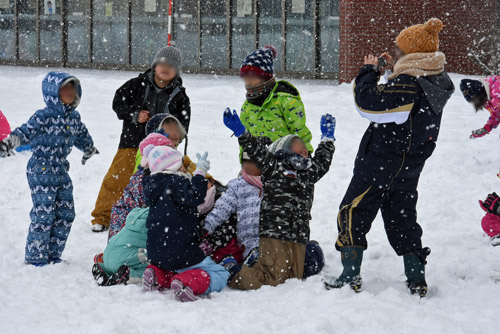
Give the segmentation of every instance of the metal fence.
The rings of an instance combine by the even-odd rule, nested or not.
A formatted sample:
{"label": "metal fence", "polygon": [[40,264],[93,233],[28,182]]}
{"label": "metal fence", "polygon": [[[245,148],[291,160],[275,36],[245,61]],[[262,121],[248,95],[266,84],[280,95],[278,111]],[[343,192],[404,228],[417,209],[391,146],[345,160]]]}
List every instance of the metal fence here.
{"label": "metal fence", "polygon": [[[339,25],[339,0],[173,0],[173,44],[182,50],[184,72],[229,74],[237,71],[244,56],[253,49],[268,44],[274,44],[278,50],[278,58],[274,64],[278,75],[312,78],[336,78],[338,71]],[[107,0],[0,0],[0,64],[140,70],[148,67],[156,50],[167,44],[168,0],[111,1]]]}

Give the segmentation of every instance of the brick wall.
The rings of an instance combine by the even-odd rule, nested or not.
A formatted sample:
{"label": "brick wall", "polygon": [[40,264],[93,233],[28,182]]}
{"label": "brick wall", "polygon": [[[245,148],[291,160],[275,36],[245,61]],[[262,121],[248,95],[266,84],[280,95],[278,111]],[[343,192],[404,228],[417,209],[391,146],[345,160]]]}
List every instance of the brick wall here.
{"label": "brick wall", "polygon": [[363,57],[368,54],[378,55],[386,50],[393,55],[395,46],[394,40],[402,29],[411,25],[423,23],[430,18],[436,17],[442,20],[446,27],[440,32],[440,48],[447,56],[447,71],[468,74],[477,74],[481,72],[477,65],[468,56],[468,49],[472,42],[488,30],[494,27],[496,22],[496,0],[491,0],[340,0],[340,43],[339,76],[340,82],[349,82],[355,77],[363,62]]}

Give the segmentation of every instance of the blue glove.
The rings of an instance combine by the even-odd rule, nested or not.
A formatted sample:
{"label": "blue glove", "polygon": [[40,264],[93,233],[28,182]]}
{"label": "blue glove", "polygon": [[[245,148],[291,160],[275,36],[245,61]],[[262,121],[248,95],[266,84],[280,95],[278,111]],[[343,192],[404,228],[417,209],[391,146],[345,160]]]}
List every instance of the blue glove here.
{"label": "blue glove", "polygon": [[227,127],[234,132],[235,137],[240,137],[246,130],[245,126],[242,123],[238,115],[234,109],[232,113],[229,108],[226,108],[224,112],[224,118],[223,118],[225,126]]}
{"label": "blue glove", "polygon": [[199,174],[205,176],[210,168],[210,161],[208,161],[208,152],[204,152],[203,156],[198,153],[196,154],[197,160],[196,169],[194,174]]}
{"label": "blue glove", "polygon": [[336,121],[335,117],[329,114],[326,114],[322,116],[321,121],[321,125],[322,139],[325,138],[329,138],[335,141],[334,132],[335,134]]}

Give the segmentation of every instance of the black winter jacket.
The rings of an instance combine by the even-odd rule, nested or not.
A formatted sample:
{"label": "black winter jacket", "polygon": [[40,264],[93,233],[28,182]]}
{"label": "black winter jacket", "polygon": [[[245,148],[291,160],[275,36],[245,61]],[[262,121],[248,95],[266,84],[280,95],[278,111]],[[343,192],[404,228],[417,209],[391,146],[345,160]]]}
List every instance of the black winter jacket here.
{"label": "black winter jacket", "polygon": [[305,244],[309,241],[310,232],[309,225],[314,194],[314,186],[329,170],[335,149],[333,141],[325,140],[320,143],[312,160],[312,166],[306,170],[298,171],[289,166],[286,161],[279,159],[272,154],[263,143],[247,131],[239,137],[239,144],[252,160],[256,161],[261,171],[264,191],[260,215],[260,237],[271,238]]}
{"label": "black winter jacket", "polygon": [[203,203],[207,189],[207,180],[201,175],[194,176],[191,181],[181,175],[169,173],[158,173],[150,175],[145,175],[143,179],[143,186],[146,203],[150,208],[146,224],[148,230],[147,241],[147,252],[150,262],[161,269],[173,271],[195,265],[204,260],[205,256],[199,245],[199,223],[197,206]]}
{"label": "black winter jacket", "polygon": [[140,110],[146,110],[150,111],[150,117],[160,113],[169,113],[177,118],[185,128],[187,133],[189,128],[191,113],[190,101],[182,84],[182,79],[178,77],[172,81],[170,85],[163,89],[158,88],[154,82],[154,72],[149,70],[128,81],[117,90],[113,102],[113,109],[116,113],[119,119],[123,121],[123,127],[120,141],[119,148],[138,148],[140,142],[145,138],[146,134],[145,129],[146,123],[139,124],[137,120]]}
{"label": "black winter jacket", "polygon": [[392,153],[405,154],[419,151],[426,143],[436,141],[439,133],[443,109],[454,90],[454,86],[446,71],[440,74],[418,78],[410,75],[402,74],[384,84],[377,85],[380,74],[372,65],[366,65],[360,71],[355,80],[354,93],[356,106],[360,114],[371,122],[361,142],[360,151],[369,152],[381,155],[385,153]]}

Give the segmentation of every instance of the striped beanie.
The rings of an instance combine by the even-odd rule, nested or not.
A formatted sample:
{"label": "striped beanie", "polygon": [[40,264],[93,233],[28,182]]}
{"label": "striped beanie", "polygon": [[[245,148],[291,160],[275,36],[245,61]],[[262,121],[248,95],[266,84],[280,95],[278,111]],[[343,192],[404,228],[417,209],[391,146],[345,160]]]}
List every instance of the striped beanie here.
{"label": "striped beanie", "polygon": [[240,76],[243,77],[250,74],[256,75],[266,80],[268,80],[274,76],[274,69],[273,67],[274,59],[276,59],[277,53],[277,49],[271,45],[267,45],[262,48],[257,49],[248,54],[243,61],[240,70]]}
{"label": "striped beanie", "polygon": [[182,153],[175,149],[167,146],[159,146],[149,145],[144,149],[144,153],[147,158],[148,163],[151,174],[159,173],[165,171],[178,171],[181,166],[183,161],[183,157]]}

